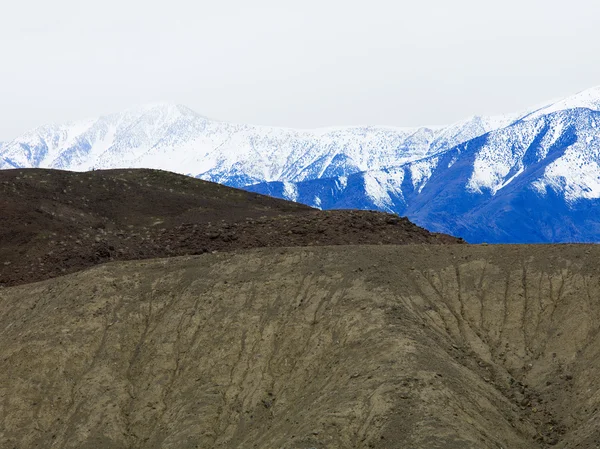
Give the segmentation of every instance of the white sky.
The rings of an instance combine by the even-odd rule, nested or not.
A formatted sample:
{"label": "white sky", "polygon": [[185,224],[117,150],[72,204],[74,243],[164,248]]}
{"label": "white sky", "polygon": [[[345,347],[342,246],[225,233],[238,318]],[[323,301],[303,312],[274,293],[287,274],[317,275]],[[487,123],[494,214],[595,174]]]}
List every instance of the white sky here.
{"label": "white sky", "polygon": [[77,0],[2,0],[0,7],[0,140],[8,140],[28,129],[47,122],[60,122],[113,112],[140,104],[162,101],[184,104],[207,116],[229,121],[296,127],[369,124],[408,126],[450,123],[475,114],[509,113],[600,84],[600,0],[508,0],[492,2],[477,0],[344,0],[189,0],[105,0],[92,2]]}

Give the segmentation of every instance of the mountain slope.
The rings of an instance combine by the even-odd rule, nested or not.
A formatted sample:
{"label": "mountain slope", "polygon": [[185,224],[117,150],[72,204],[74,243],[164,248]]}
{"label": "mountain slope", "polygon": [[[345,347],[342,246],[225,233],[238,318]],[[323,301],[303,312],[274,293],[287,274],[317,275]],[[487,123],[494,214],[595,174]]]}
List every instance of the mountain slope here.
{"label": "mountain slope", "polygon": [[178,258],[111,263],[60,278],[0,290],[0,359],[4,361],[0,376],[0,448],[120,449],[265,448],[302,449],[398,448],[497,449],[594,448],[599,440],[600,306],[600,247],[579,245],[541,246],[408,245],[318,248],[275,248]]}
{"label": "mountain slope", "polygon": [[600,203],[600,112],[585,108],[560,110],[519,120],[505,128],[496,130],[438,154],[394,167],[301,183],[269,183],[246,187],[251,191],[287,198],[322,208],[341,208],[377,209],[405,215],[420,225],[437,232],[447,232],[473,242],[551,242],[600,241],[600,212],[596,206]]}

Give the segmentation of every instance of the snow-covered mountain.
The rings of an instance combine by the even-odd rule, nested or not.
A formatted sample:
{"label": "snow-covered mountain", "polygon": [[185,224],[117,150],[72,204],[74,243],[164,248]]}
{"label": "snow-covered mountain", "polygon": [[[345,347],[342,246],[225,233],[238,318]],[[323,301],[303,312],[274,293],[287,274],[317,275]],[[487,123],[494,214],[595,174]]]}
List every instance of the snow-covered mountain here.
{"label": "snow-covered mountain", "polygon": [[38,128],[0,146],[0,168],[27,167],[47,167],[74,170],[88,170],[92,168],[143,167],[165,169],[325,208],[372,208],[399,213],[432,230],[452,233],[473,242],[481,241],[500,242],[600,241],[600,185],[600,86],[542,107],[503,117],[474,117],[445,127],[397,128],[372,126],[299,130],[228,123],[208,119],[183,106],[163,104],[151,105],[97,118],[64,125],[51,125]]}
{"label": "snow-covered mountain", "polygon": [[[563,109],[555,104],[526,115],[508,126],[467,141],[448,150],[406,163],[344,176],[298,183],[263,183],[248,188],[253,191],[290,199],[326,209],[348,207],[383,210],[406,215],[419,224],[431,230],[458,235],[471,242],[600,242],[600,89],[595,89],[561,102]],[[574,102],[579,97],[586,102]]]}
{"label": "snow-covered mountain", "polygon": [[210,120],[183,106],[163,104],[157,104],[102,117],[63,125],[52,125],[39,127],[6,144],[0,151],[0,168],[23,167],[41,167],[74,170],[88,170],[94,168],[138,167],[159,168],[239,187],[255,183],[273,181],[300,181],[353,173],[383,167],[413,160],[442,151],[510,122],[510,118],[495,119],[476,117],[445,127],[400,128],[374,127],[331,128],[312,130],[299,130],[235,124]]}

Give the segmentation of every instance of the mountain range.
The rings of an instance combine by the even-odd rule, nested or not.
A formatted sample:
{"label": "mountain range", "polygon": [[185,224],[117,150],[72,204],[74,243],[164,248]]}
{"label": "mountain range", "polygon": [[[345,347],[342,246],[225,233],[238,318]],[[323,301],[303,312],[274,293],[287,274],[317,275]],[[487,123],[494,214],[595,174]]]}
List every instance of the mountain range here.
{"label": "mountain range", "polygon": [[154,104],[98,118],[60,125],[42,126],[0,145],[0,168],[41,167],[80,171],[93,169],[135,167],[160,168],[256,192],[296,201],[324,209],[341,208],[374,209],[406,215],[414,222],[433,231],[453,234],[472,242],[501,242],[506,243],[600,241],[600,159],[600,86],[545,106],[501,117],[473,117],[449,126],[405,128],[371,126],[301,130],[234,124],[209,119],[182,105]]}

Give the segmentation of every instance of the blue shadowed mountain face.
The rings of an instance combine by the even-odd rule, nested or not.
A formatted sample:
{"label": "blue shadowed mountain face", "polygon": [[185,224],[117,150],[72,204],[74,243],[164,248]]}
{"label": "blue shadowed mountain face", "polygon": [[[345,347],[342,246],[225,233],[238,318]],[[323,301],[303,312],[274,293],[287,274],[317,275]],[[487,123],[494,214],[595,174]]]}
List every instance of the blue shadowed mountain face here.
{"label": "blue shadowed mountain face", "polygon": [[459,236],[470,242],[517,243],[550,242],[600,242],[600,113],[587,109],[573,109],[553,113],[532,119],[522,119],[503,129],[494,131],[432,156],[394,167],[296,183],[263,183],[245,188],[252,191],[294,200],[324,209],[341,208],[375,209],[405,215],[417,224],[430,230]]}

